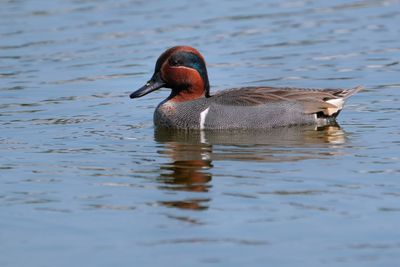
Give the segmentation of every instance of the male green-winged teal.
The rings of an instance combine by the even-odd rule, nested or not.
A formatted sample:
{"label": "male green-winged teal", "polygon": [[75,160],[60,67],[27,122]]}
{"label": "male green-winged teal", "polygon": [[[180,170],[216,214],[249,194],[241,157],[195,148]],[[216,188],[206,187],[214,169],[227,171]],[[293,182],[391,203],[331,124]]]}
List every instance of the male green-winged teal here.
{"label": "male green-winged teal", "polygon": [[210,88],[205,61],[202,55],[194,48],[187,46],[176,46],[167,50],[158,58],[152,78],[142,87],[131,94],[129,98],[137,98],[164,87],[173,89],[168,98],[161,102],[157,107],[154,113],[154,123],[156,127],[184,129],[256,129],[308,124],[323,125],[333,123],[343,107],[345,100],[363,88],[359,86],[352,89],[311,89],[264,87],[246,87],[224,90],[210,96]]}

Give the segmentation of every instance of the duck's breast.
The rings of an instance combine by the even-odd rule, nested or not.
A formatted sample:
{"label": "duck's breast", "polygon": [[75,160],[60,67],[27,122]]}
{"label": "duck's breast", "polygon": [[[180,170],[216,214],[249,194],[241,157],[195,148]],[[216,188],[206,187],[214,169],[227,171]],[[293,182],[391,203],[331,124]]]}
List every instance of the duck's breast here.
{"label": "duck's breast", "polygon": [[207,107],[206,98],[203,99],[196,100],[192,101],[182,102],[165,101],[159,104],[155,111],[154,116],[154,123],[156,127],[168,128],[189,129],[201,129],[201,114]]}

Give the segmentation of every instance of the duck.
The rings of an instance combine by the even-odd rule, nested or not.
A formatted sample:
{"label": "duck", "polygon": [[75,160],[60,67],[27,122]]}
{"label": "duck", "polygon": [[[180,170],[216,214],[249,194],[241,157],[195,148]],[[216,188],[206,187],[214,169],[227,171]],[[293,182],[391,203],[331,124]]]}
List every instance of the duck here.
{"label": "duck", "polygon": [[140,98],[163,87],[171,89],[170,95],[157,106],[154,112],[153,120],[156,128],[185,129],[205,130],[210,129],[222,130],[227,129],[266,129],[299,125],[311,125],[322,126],[336,123],[336,119],[343,108],[346,100],[351,96],[363,89],[361,85],[350,89],[337,89],[333,88],[323,89],[260,86],[226,89],[210,95],[210,87],[205,60],[198,50],[190,46],[175,46],[168,49],[160,55],[156,62],[153,75],[142,87],[129,95],[131,99]]}

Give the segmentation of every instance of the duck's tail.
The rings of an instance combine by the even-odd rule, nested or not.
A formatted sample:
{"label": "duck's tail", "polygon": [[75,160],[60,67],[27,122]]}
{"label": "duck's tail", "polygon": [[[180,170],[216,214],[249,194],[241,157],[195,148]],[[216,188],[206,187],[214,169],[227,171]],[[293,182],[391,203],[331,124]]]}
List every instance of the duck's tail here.
{"label": "duck's tail", "polygon": [[333,94],[334,97],[328,99],[324,99],[325,102],[329,104],[330,105],[324,109],[323,114],[326,116],[331,116],[336,117],[340,112],[342,110],[346,100],[353,95],[362,90],[363,90],[363,86],[358,86],[356,87],[351,89],[338,91]]}

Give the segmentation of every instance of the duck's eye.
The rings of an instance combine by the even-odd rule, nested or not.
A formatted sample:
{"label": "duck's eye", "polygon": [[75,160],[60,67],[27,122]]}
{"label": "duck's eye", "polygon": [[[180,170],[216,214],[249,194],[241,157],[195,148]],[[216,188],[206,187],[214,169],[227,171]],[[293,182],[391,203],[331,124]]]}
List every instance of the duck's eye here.
{"label": "duck's eye", "polygon": [[178,59],[171,59],[170,61],[170,65],[173,66],[178,66],[182,65],[182,61]]}

